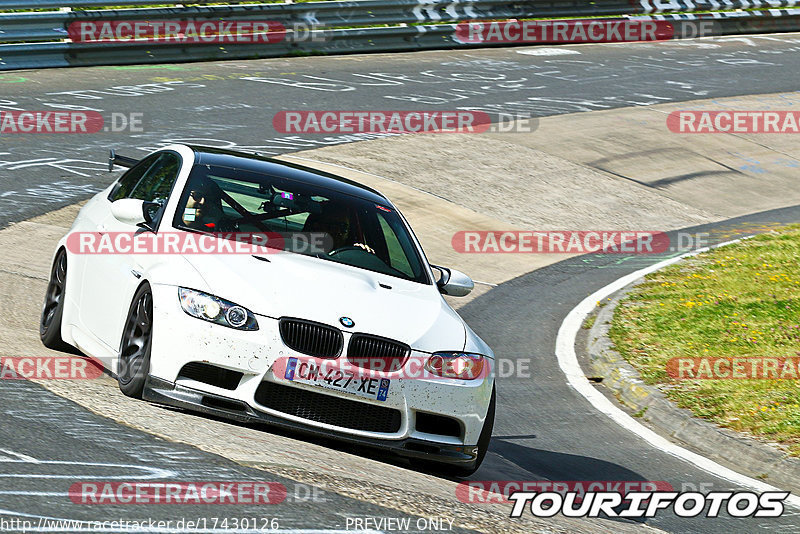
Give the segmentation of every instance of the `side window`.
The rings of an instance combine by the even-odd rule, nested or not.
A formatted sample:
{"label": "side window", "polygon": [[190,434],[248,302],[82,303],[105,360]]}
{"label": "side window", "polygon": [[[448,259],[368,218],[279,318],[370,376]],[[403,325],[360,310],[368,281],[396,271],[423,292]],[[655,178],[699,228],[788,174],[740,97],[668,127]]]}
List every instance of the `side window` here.
{"label": "side window", "polygon": [[145,173],[159,157],[158,154],[149,156],[127,171],[118,181],[109,195],[108,200],[112,202],[124,198],[128,198]]}
{"label": "side window", "polygon": [[389,261],[390,266],[408,276],[413,278],[415,275],[413,268],[410,264],[403,247],[397,235],[392,228],[389,222],[380,212],[377,216],[386,245],[388,249]]}
{"label": "side window", "polygon": [[175,154],[167,152],[159,155],[158,158],[143,175],[129,196],[134,199],[148,201],[166,200],[168,197],[177,178],[180,165],[180,158]]}

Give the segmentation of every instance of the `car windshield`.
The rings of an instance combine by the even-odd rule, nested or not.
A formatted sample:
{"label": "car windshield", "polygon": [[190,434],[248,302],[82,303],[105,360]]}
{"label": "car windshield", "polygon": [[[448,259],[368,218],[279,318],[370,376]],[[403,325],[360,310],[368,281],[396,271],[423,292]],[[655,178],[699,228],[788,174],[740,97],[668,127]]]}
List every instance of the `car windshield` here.
{"label": "car windshield", "polygon": [[198,165],[192,171],[182,194],[173,224],[176,228],[216,234],[233,239],[227,232],[276,233],[283,235],[283,250],[303,254],[421,283],[428,283],[426,272],[410,234],[398,213],[391,207],[326,188],[277,176],[212,165]]}

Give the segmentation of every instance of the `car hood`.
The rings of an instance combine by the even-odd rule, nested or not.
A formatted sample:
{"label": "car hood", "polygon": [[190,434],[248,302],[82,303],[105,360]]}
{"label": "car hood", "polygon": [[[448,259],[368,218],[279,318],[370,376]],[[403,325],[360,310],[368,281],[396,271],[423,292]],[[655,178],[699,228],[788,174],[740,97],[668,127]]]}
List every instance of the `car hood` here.
{"label": "car hood", "polygon": [[[435,285],[425,285],[325,260],[289,253],[282,252],[261,256],[261,260],[248,254],[222,255],[188,255],[184,256],[206,282],[207,288],[197,288],[246,307],[256,314],[273,318],[290,317],[305,319],[334,326],[346,332],[368,333],[401,341],[415,349],[430,352],[441,350],[463,350],[466,339],[465,325],[459,316],[442,298]],[[343,328],[338,320],[348,316],[356,324],[351,328]]]}

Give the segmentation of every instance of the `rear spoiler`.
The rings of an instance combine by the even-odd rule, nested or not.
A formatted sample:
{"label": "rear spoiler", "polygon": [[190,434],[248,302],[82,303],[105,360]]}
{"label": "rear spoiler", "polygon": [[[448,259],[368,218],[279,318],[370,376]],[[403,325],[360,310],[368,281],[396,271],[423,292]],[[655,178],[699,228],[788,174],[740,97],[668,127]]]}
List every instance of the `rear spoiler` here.
{"label": "rear spoiler", "polygon": [[109,172],[113,171],[114,166],[120,166],[130,168],[137,164],[140,160],[133,158],[119,155],[118,156],[112,148],[109,153],[108,166]]}

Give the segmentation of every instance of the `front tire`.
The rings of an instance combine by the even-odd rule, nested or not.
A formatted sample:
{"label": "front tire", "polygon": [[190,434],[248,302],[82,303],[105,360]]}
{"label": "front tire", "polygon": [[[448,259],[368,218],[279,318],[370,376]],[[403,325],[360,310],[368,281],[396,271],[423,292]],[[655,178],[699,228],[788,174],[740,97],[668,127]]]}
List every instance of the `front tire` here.
{"label": "front tire", "polygon": [[134,296],[124,327],[120,346],[119,361],[117,376],[119,387],[124,395],[134,398],[141,399],[147,377],[149,373],[152,344],[153,312],[153,298],[150,286],[146,283],[139,288]]}
{"label": "front tire", "polygon": [[72,347],[62,340],[61,333],[62,320],[66,296],[65,292],[67,275],[67,257],[65,249],[60,249],[57,254],[52,267],[49,281],[46,292],[45,299],[40,320],[40,338],[45,347],[60,351],[72,351]]}

